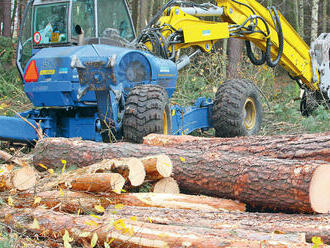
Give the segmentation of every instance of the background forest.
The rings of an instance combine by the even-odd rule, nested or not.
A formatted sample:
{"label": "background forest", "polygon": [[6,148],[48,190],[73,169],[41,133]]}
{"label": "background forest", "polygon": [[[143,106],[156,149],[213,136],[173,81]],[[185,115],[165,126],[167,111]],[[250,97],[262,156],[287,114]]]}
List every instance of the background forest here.
{"label": "background forest", "polygon": [[[321,106],[314,115],[307,118],[301,117],[299,110],[300,92],[294,81],[290,80],[285,71],[279,67],[272,69],[264,66],[256,67],[251,64],[245,55],[242,41],[232,39],[219,42],[213,52],[209,54],[203,54],[181,73],[176,93],[172,101],[181,104],[191,104],[197,97],[204,96],[212,98],[219,84],[227,78],[239,77],[249,79],[256,83],[263,93],[264,109],[264,123],[261,134],[295,133],[306,132],[318,132],[330,130],[329,124],[330,120],[330,111]],[[27,0],[0,0],[0,114],[13,115],[14,111],[23,111],[29,109],[31,106],[22,89],[22,84],[15,67],[15,44],[19,27]],[[330,20],[329,16],[330,6],[327,0],[258,0],[263,6],[275,5],[304,39],[308,45],[323,32],[330,32],[329,27]],[[151,18],[167,1],[161,0],[128,0],[132,15],[134,24],[138,33],[148,22]],[[201,3],[208,1],[196,0],[194,2]]]}

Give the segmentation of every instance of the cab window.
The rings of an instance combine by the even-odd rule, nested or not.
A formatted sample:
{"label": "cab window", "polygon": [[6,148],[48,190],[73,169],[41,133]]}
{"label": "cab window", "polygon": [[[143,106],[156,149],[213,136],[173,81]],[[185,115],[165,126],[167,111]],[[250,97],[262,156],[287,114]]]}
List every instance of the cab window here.
{"label": "cab window", "polygon": [[105,0],[98,0],[98,29],[99,37],[107,37],[109,33],[113,30],[119,34],[123,38],[129,41],[133,40],[135,38],[129,14],[127,9],[124,0],[111,0],[113,1]]}
{"label": "cab window", "polygon": [[67,25],[68,7],[68,3],[61,3],[57,4],[42,5],[35,6],[34,13],[34,33],[38,32],[38,38],[35,42],[36,45],[40,45],[52,43],[64,42],[68,42],[67,31]]}
{"label": "cab window", "polygon": [[75,30],[75,28],[78,24],[81,27],[84,32],[84,36],[87,37],[95,37],[95,18],[94,1],[92,0],[75,0],[73,1],[72,12],[72,36],[76,36],[78,35]]}

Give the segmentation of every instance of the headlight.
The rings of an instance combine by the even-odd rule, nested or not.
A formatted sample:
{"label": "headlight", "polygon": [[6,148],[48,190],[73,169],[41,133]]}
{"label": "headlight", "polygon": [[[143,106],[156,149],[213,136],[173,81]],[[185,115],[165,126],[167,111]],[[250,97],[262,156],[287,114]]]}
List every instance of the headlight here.
{"label": "headlight", "polygon": [[119,63],[118,72],[117,71],[118,75],[117,78],[119,82],[135,82],[150,81],[151,75],[151,69],[148,61],[145,56],[139,53],[134,51],[135,52],[130,52],[123,57]]}

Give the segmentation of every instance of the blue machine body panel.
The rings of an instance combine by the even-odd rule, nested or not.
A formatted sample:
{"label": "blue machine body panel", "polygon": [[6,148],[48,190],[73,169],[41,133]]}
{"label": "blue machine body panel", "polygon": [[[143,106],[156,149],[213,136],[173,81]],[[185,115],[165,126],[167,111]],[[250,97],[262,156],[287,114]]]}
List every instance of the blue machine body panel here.
{"label": "blue machine body panel", "polygon": [[[18,117],[12,117],[0,116],[0,136],[2,140],[14,141],[26,143],[33,142],[33,140],[37,140],[38,139],[37,134],[34,128],[31,126],[25,121]],[[27,121],[28,121],[37,128],[35,120],[31,119],[27,119]]]}
{"label": "blue machine body panel", "polygon": [[[155,84],[164,87],[171,98],[175,90],[178,74],[176,64],[170,60],[163,59],[143,51],[104,45],[86,45],[84,46],[77,46],[45,48],[33,51],[33,56],[27,64],[25,70],[26,71],[30,61],[35,60],[39,77],[37,82],[24,82],[24,88],[27,95],[35,107],[45,107],[38,110],[32,110],[22,114],[31,124],[39,123],[46,137],[80,137],[87,140],[102,141],[101,129],[101,119],[105,118],[111,120],[118,138],[121,138],[121,130],[126,98],[133,87],[140,84]],[[176,135],[187,134],[199,128],[206,129],[212,127],[211,119],[212,101],[201,98],[196,101],[195,105],[188,107],[172,106],[172,133]],[[0,117],[0,139],[4,140],[19,141],[27,143],[38,139],[35,130],[26,122],[16,117]]]}

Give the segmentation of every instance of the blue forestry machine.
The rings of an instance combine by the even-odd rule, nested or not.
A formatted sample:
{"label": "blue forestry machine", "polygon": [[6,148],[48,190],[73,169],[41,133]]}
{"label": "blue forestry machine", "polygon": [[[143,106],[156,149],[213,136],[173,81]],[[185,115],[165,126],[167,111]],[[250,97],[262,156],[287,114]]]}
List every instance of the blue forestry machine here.
{"label": "blue forestry machine", "polygon": [[[136,37],[126,0],[29,0],[22,23],[17,48],[17,66],[23,82],[25,93],[36,108],[14,117],[0,116],[0,139],[33,144],[38,139],[37,130],[47,137],[81,137],[82,139],[107,142],[122,138],[132,142],[141,142],[144,136],[151,133],[158,133],[179,135],[188,134],[197,129],[215,128],[217,136],[235,136],[256,134],[260,128],[262,117],[262,109],[257,88],[250,81],[237,79],[228,80],[220,85],[214,101],[199,97],[193,106],[185,107],[170,104],[169,100],[175,91],[178,75],[178,71],[190,63],[191,58],[200,52],[210,52],[216,41],[233,37],[245,40],[248,55],[252,63],[259,65],[266,63],[272,67],[281,64],[305,92],[300,109],[305,116],[313,110],[312,100],[329,103],[330,91],[329,48],[330,38],[329,34],[322,34],[312,45],[311,50],[291,26],[274,7],[266,9],[255,0],[217,0],[215,4],[209,3],[200,4],[184,1],[169,1],[151,21],[138,37]],[[251,42],[263,51],[259,59],[254,56]],[[191,54],[179,56],[179,50],[190,47],[195,49]],[[205,21],[206,16],[218,17],[216,21]]]}

